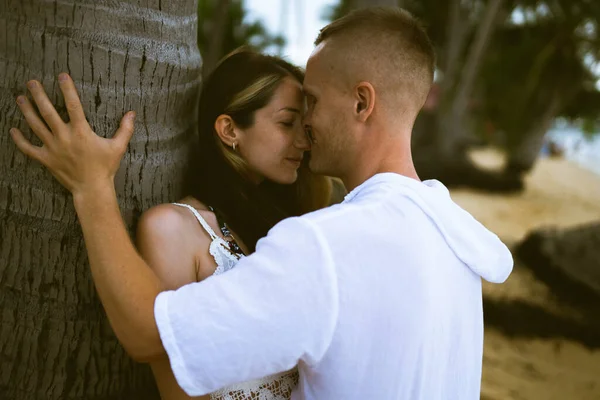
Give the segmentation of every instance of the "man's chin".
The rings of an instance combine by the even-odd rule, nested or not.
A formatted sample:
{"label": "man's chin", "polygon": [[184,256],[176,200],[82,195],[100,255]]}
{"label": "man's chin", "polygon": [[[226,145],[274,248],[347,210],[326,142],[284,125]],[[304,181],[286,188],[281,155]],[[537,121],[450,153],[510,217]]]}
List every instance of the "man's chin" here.
{"label": "man's chin", "polygon": [[308,166],[308,168],[311,172],[312,173],[316,175],[321,175],[331,177],[339,177],[337,172],[333,169],[322,165],[311,161]]}
{"label": "man's chin", "polygon": [[308,167],[311,172],[315,174],[322,174],[322,172],[319,167],[319,165],[312,156],[309,162]]}
{"label": "man's chin", "polygon": [[314,174],[330,176],[335,169],[332,169],[330,164],[327,159],[322,159],[318,157],[315,157],[313,152],[310,157],[308,165],[309,170]]}

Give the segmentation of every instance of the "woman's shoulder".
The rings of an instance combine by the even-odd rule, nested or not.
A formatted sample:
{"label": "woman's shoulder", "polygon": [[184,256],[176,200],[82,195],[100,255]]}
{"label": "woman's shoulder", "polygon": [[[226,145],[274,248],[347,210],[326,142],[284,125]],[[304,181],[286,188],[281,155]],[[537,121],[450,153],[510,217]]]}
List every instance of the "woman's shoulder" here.
{"label": "woman's shoulder", "polygon": [[[187,197],[175,203],[165,203],[154,206],[142,213],[138,225],[138,234],[140,231],[157,231],[162,232],[162,236],[166,236],[174,234],[174,238],[181,238],[182,233],[198,233],[198,228],[202,229],[198,220],[195,214],[188,206],[195,210],[199,215],[209,226],[214,231],[218,225],[216,216],[205,204],[194,198]],[[207,237],[204,233],[201,237]]]}
{"label": "woman's shoulder", "polygon": [[186,223],[189,218],[186,214],[185,210],[174,204],[167,203],[154,206],[143,212],[138,222],[138,231],[143,230],[173,230],[181,228]]}
{"label": "woman's shoulder", "polygon": [[[214,268],[210,262],[206,262],[208,252],[212,239],[198,221],[192,211],[185,207],[171,203],[165,203],[154,206],[143,212],[137,226],[136,244],[140,253],[152,266],[169,288],[176,288],[193,281],[199,281],[212,274]],[[201,202],[184,199],[177,203],[186,204],[205,217],[209,212]]]}
{"label": "woman's shoulder", "polygon": [[[214,212],[210,210],[208,206],[202,202],[192,197],[187,197],[176,203],[191,206],[210,227],[214,230],[218,227],[218,223],[217,218]],[[166,205],[177,208],[180,213],[182,212],[188,216],[193,218],[197,220],[196,215],[187,207],[179,205],[174,203]]]}

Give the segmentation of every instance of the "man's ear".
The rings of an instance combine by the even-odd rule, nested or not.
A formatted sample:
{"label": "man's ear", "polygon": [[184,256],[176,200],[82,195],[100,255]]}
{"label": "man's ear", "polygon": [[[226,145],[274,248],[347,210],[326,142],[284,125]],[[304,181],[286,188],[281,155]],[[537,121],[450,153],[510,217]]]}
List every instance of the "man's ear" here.
{"label": "man's ear", "polygon": [[225,114],[220,114],[217,118],[214,125],[215,130],[220,139],[226,146],[233,147],[238,145],[239,138],[236,132],[235,126],[234,122],[230,116]]}
{"label": "man's ear", "polygon": [[375,101],[376,96],[374,87],[368,82],[360,82],[355,88],[354,92],[355,94],[355,113],[357,117],[360,121],[365,122],[371,115],[374,109]]}

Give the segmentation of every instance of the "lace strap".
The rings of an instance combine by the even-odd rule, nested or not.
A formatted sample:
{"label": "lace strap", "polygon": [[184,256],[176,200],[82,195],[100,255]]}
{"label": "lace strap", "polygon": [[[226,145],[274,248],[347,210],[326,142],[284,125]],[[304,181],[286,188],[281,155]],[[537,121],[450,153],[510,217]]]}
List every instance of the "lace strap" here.
{"label": "lace strap", "polygon": [[213,230],[200,214],[195,208],[187,204],[177,203],[171,203],[178,206],[184,207],[190,210],[194,215],[203,228],[204,228],[213,240],[219,238],[219,236],[217,236]]}

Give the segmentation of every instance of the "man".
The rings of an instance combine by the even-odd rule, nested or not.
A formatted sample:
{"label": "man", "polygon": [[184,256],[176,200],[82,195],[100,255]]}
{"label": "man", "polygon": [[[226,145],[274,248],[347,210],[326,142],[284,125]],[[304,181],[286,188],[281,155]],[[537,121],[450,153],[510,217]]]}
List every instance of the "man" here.
{"label": "man", "polygon": [[452,202],[447,189],[437,181],[420,182],[412,162],[410,144],[412,125],[427,96],[433,78],[434,58],[431,44],[418,22],[402,10],[380,8],[357,11],[323,28],[307,65],[305,86],[308,108],[304,124],[312,139],[311,168],[318,172],[340,177],[351,192],[342,204],[278,224],[258,245],[256,251],[229,273],[162,294],[158,280],[133,248],[120,217],[112,180],[133,131],[133,118],[128,113],[114,139],[99,139],[87,125],[72,82],[65,74],[58,77],[72,118],[69,126],[58,120],[38,83],[30,89],[53,134],[48,134],[26,100],[20,105],[29,123],[44,143],[43,149],[30,145],[17,130],[11,134],[21,150],[46,165],[71,192],[84,233],[94,280],[111,324],[124,347],[136,360],[145,361],[167,353],[179,384],[190,395],[203,395],[230,384],[277,373],[298,365],[301,379],[293,399],[479,399],[483,333],[481,277],[493,282],[504,282],[513,267],[510,253],[500,240]]}

